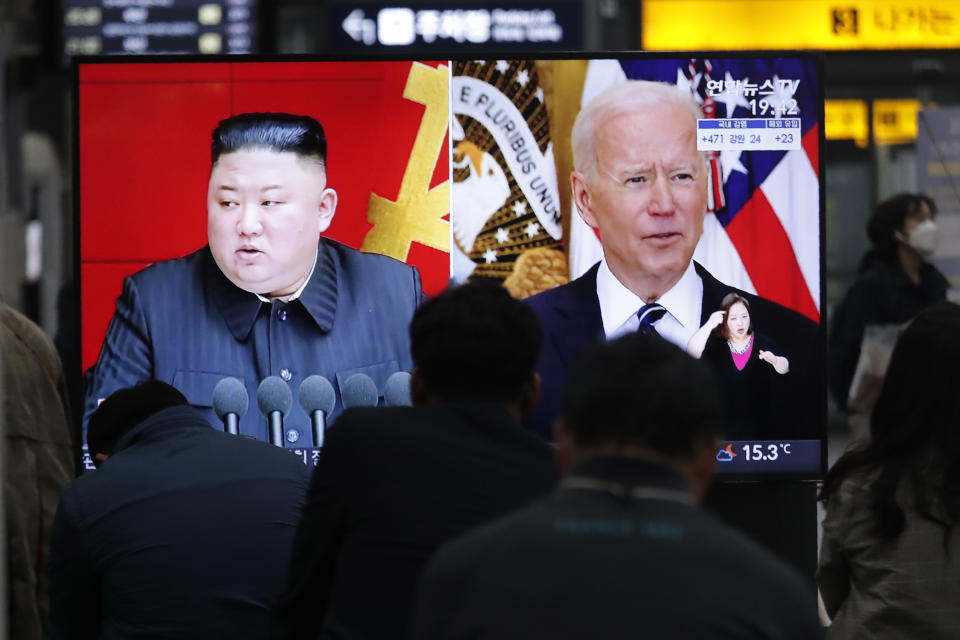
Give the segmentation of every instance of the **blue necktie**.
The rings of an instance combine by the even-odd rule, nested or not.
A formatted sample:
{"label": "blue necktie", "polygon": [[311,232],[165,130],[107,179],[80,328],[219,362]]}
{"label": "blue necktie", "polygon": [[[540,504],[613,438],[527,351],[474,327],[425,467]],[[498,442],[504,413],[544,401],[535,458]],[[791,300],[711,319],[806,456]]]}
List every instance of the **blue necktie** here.
{"label": "blue necktie", "polygon": [[653,325],[664,316],[666,310],[662,305],[655,303],[646,304],[636,313],[639,320],[639,332],[646,335],[655,335],[657,333]]}

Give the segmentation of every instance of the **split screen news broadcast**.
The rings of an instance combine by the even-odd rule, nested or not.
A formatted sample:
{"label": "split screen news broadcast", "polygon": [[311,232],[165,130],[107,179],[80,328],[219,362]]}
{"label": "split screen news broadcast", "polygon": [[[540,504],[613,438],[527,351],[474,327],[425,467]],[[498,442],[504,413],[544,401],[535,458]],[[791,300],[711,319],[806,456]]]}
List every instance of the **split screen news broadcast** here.
{"label": "split screen news broadcast", "polygon": [[[495,281],[532,305],[544,326],[541,397],[524,426],[549,441],[569,366],[589,343],[637,331],[654,333],[712,365],[728,411],[725,439],[717,453],[717,470],[728,477],[818,478],[823,471],[826,427],[822,300],[821,63],[817,56],[792,53],[732,56],[686,52],[614,58],[386,60],[86,59],[76,65],[82,348],[85,377],[84,424],[103,398],[118,389],[156,378],[174,385],[219,428],[282,446],[315,464],[324,434],[346,407],[408,403],[409,320],[420,301],[468,278]],[[291,129],[306,132],[296,152],[277,150],[275,137]]]}

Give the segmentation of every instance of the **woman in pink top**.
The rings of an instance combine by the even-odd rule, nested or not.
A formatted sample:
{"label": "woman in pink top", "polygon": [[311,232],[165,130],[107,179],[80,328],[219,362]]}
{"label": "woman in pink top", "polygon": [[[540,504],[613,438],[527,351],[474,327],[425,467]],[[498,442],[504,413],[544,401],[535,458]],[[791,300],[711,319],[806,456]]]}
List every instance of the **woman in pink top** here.
{"label": "woman in pink top", "polygon": [[733,439],[756,439],[764,437],[767,427],[775,424],[777,400],[786,391],[782,379],[789,371],[789,360],[780,354],[780,348],[768,336],[755,332],[751,319],[749,302],[737,293],[729,293],[722,300],[721,309],[713,312],[688,343],[687,350],[692,356],[707,360],[716,370],[725,393],[729,422],[727,437]]}

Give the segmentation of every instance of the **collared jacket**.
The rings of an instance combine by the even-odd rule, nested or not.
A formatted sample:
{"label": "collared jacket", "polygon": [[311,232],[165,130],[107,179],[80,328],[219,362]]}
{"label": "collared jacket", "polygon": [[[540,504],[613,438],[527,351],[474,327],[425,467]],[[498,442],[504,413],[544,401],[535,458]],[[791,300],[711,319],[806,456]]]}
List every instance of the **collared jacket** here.
{"label": "collared jacket", "polygon": [[369,375],[381,391],[389,375],[412,368],[408,330],[410,320],[423,295],[417,269],[382,255],[365,254],[325,239],[320,244],[314,273],[299,298],[289,303],[264,303],[254,294],[239,289],[222,274],[207,247],[179,259],[157,263],[126,279],[98,360],[90,374],[84,408],[84,426],[100,400],[116,390],[156,378],[174,386],[215,425],[220,425],[211,404],[214,387],[224,376],[240,378],[247,390],[251,405],[240,420],[239,432],[267,442],[267,422],[258,410],[255,399],[259,383],[268,376],[278,376],[288,382],[295,401],[284,423],[285,446],[293,448],[312,446],[309,418],[295,400],[301,382],[314,373],[331,380],[337,397],[330,421],[341,412],[340,387],[355,372]]}

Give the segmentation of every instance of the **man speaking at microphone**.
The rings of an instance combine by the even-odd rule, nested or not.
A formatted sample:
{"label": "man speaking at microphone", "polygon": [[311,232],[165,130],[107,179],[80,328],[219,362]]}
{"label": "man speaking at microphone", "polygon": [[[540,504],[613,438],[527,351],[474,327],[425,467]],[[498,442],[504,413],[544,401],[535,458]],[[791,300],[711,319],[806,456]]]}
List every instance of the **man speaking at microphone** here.
{"label": "man speaking at microphone", "polygon": [[405,638],[415,591],[421,569],[433,551],[447,539],[523,505],[551,490],[557,476],[551,447],[521,427],[519,419],[536,401],[540,378],[533,372],[541,340],[541,330],[532,309],[510,297],[503,287],[490,284],[466,284],[431,299],[418,309],[409,328],[414,368],[409,386],[414,407],[350,408],[329,428],[294,541],[288,586],[275,611],[274,638],[302,639],[320,637],[395,640]]}
{"label": "man speaking at microphone", "polygon": [[[126,279],[97,363],[88,382],[84,411],[84,425],[101,399],[118,389],[152,379],[164,380],[180,390],[214,424],[219,424],[210,406],[214,387],[223,377],[239,377],[252,398],[262,379],[277,375],[295,389],[308,375],[323,375],[337,385],[360,371],[382,386],[391,373],[411,368],[407,325],[423,296],[417,269],[387,257],[362,253],[321,237],[335,216],[337,193],[327,185],[327,144],[322,126],[311,117],[278,113],[249,113],[226,118],[212,131],[212,165],[207,196],[208,245],[184,258],[158,263]],[[286,446],[310,446],[309,418],[296,406],[283,425]],[[253,410],[240,419],[239,432],[267,441],[267,425]],[[333,417],[342,409],[338,402]]]}

